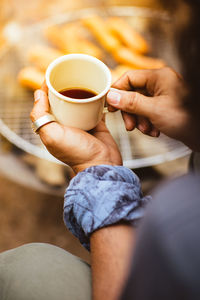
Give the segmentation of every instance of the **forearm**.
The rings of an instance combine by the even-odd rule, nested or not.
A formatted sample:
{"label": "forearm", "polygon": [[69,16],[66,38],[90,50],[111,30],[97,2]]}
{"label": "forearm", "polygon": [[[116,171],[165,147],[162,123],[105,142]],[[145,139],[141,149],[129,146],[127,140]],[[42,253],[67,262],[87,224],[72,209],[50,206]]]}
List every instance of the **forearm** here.
{"label": "forearm", "polygon": [[92,234],[90,241],[91,247],[92,280],[93,296],[93,300],[100,300],[105,299],[114,300],[119,299],[121,293],[129,272],[130,261],[134,250],[135,231],[130,225],[122,224],[111,226],[98,230]]}
{"label": "forearm", "polygon": [[143,217],[146,204],[150,201],[151,197],[143,197],[139,179],[133,172],[126,168],[101,165],[89,168],[80,173],[72,179],[65,195],[64,214],[65,223],[68,228],[80,241],[88,250],[91,250],[92,262],[93,286],[93,300],[99,300],[105,298],[111,300],[118,299],[121,292],[128,273],[128,267],[133,248],[135,236],[135,231],[132,226],[137,225],[139,220]]}

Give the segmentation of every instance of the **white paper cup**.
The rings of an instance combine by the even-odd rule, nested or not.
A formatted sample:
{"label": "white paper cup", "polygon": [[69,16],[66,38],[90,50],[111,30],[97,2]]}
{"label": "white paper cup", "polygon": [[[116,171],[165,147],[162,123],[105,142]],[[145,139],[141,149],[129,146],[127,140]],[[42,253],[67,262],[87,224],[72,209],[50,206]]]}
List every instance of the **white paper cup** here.
{"label": "white paper cup", "polygon": [[[106,95],[110,88],[112,79],[110,70],[108,68],[105,64],[96,58],[85,54],[70,54],[58,58],[50,64],[46,72],[46,81],[49,91],[49,100],[52,114],[53,114],[58,122],[64,125],[79,128],[86,131],[92,129],[99,123],[103,116],[105,100]],[[86,89],[94,91],[97,95],[91,98],[79,100],[67,97],[58,92],[67,89],[72,89],[74,88]]]}

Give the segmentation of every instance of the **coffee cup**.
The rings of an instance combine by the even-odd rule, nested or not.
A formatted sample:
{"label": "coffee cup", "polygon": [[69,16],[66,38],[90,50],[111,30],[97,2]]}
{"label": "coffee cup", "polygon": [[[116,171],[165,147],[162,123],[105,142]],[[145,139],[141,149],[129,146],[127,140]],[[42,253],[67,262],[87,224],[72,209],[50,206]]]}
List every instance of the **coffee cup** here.
{"label": "coffee cup", "polygon": [[[103,116],[106,95],[110,88],[112,79],[111,78],[111,72],[105,64],[96,58],[85,54],[70,54],[58,58],[50,64],[46,72],[46,81],[49,91],[48,93],[51,110],[51,112],[59,123],[67,126],[74,127],[87,131],[92,129],[99,123]],[[71,89],[82,89],[91,91],[95,94],[91,98],[81,99],[72,98],[61,94],[61,91]]]}

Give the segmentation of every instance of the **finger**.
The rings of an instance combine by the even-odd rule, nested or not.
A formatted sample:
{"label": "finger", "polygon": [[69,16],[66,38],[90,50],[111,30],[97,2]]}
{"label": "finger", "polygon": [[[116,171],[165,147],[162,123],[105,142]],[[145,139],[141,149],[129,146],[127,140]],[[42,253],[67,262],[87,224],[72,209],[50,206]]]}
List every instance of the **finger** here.
{"label": "finger", "polygon": [[[46,82],[44,82],[41,88],[41,89],[35,91],[34,96],[35,101],[33,109],[30,115],[32,122],[36,121],[38,119],[46,114],[50,112],[50,107],[47,92],[48,94],[48,88],[46,84]],[[52,122],[44,125],[38,130],[40,137],[45,145],[46,146],[48,147],[51,142],[52,144],[55,139],[59,140],[59,137],[62,136],[63,132],[62,126],[56,122]]]}
{"label": "finger", "polygon": [[[109,112],[116,112],[118,109],[110,105],[109,104],[106,100],[107,107]],[[114,90],[113,88],[112,90]],[[106,96],[107,98],[107,95]]]}
{"label": "finger", "polygon": [[142,89],[146,88],[148,82],[151,77],[155,72],[154,70],[131,70],[127,72],[115,82],[112,86],[113,88],[130,91],[130,90],[137,89]]}
{"label": "finger", "polygon": [[152,130],[152,125],[150,121],[146,118],[142,116],[138,116],[137,119],[137,126],[138,130],[142,132],[143,134],[150,135],[150,134]]}
{"label": "finger", "polygon": [[156,98],[155,96],[154,98],[145,96],[137,92],[124,91],[115,89],[110,89],[110,90],[107,96],[107,100],[108,104],[112,106],[125,112],[144,116],[150,119],[154,111],[154,101]]}
{"label": "finger", "polygon": [[50,109],[47,93],[43,90],[42,89],[35,91],[34,96],[34,98],[35,100],[33,109],[30,115],[30,117],[32,121],[33,122],[47,113],[49,113]]}
{"label": "finger", "polygon": [[106,117],[106,114],[107,113],[103,114],[102,119],[102,120],[105,124]]}
{"label": "finger", "polygon": [[46,81],[44,81],[41,87],[41,91],[42,89],[47,95],[48,93],[48,87],[46,83]]}
{"label": "finger", "polygon": [[110,105],[106,106],[108,107],[108,111],[111,112],[116,112],[118,109]]}
{"label": "finger", "polygon": [[151,122],[146,118],[141,116],[138,116],[137,119],[137,128],[144,134],[154,137],[158,137],[160,136],[160,132],[157,128],[153,126]]}
{"label": "finger", "polygon": [[160,131],[156,128],[153,126],[151,132],[150,131],[150,136],[155,137],[159,137],[160,135]]}
{"label": "finger", "polygon": [[131,131],[135,129],[137,124],[136,116],[135,115],[124,112],[122,112],[122,117],[124,121],[125,125],[127,131]]}
{"label": "finger", "polygon": [[91,135],[95,135],[96,133],[103,132],[109,132],[109,131],[105,123],[105,120],[102,119],[97,125],[97,126],[89,131],[87,132],[91,134]]}

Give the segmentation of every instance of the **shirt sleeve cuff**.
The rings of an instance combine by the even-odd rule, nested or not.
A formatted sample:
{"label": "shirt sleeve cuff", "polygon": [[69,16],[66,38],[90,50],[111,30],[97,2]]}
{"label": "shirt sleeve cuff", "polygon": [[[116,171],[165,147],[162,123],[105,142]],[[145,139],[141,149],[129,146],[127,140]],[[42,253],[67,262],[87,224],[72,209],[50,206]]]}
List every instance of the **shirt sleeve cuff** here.
{"label": "shirt sleeve cuff", "polygon": [[100,165],[88,168],[72,179],[69,186],[66,191],[64,205],[64,220],[67,227],[80,241],[88,250],[90,249],[89,242],[89,238],[92,233],[98,229],[117,223],[121,221],[129,222],[133,224],[141,218],[144,214],[144,208],[151,198],[151,196],[143,197],[140,182],[136,174],[127,168],[119,166]]}

